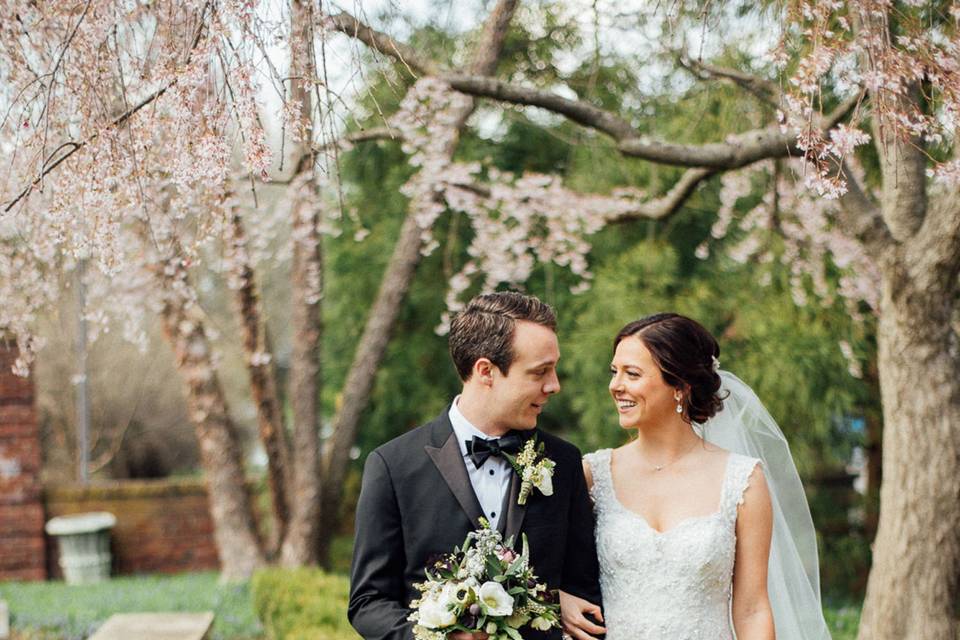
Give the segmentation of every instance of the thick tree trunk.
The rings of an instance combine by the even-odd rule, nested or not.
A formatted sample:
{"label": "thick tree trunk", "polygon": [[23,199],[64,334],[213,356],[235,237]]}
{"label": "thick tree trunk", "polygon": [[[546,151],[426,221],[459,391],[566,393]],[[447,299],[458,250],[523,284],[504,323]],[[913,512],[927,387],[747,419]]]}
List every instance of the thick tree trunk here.
{"label": "thick tree trunk", "polygon": [[285,534],[289,518],[288,489],[290,482],[289,447],[283,425],[277,394],[274,365],[260,306],[260,298],[247,247],[245,228],[238,212],[233,211],[231,217],[229,244],[229,258],[241,329],[244,353],[249,374],[251,393],[256,407],[260,439],[264,447],[268,463],[268,478],[275,525],[268,546],[270,556],[274,554]]}
{"label": "thick tree trunk", "polygon": [[187,292],[191,291],[184,261],[175,248],[155,269],[165,296],[161,316],[165,333],[172,345],[178,369],[186,382],[188,409],[196,430],[209,497],[214,526],[214,536],[220,558],[222,579],[240,580],[249,578],[253,570],[264,563],[243,471],[242,452],[236,428],[229,414],[225,396],[216,374],[211,346],[205,332],[203,323],[193,301]]}
{"label": "thick tree trunk", "polygon": [[[326,565],[329,559],[329,547],[340,520],[340,503],[349,460],[349,452],[355,441],[360,417],[367,404],[377,370],[381,362],[398,315],[420,260],[422,245],[422,231],[417,222],[415,214],[430,204],[415,198],[409,205],[406,217],[356,352],[344,388],[342,405],[335,418],[333,440],[325,454],[321,515],[325,524],[319,542],[319,559]],[[483,75],[492,74],[496,69],[508,28],[519,0],[499,0],[485,23],[483,31],[469,66],[470,72]],[[473,98],[460,102],[448,119],[452,133],[443,152],[448,160],[453,158],[461,131],[476,105]]]}
{"label": "thick tree trunk", "polygon": [[[867,471],[864,532],[868,540],[872,540],[876,537],[879,516],[880,490],[882,483],[882,448],[883,428],[882,405],[878,400],[875,406],[867,408],[865,418],[866,425],[865,434],[865,448]],[[876,363],[872,363],[868,370],[866,380],[874,388],[879,387],[879,380]]]}
{"label": "thick tree trunk", "polygon": [[884,412],[883,473],[879,526],[859,634],[860,640],[957,640],[957,626],[955,617],[960,576],[960,407],[960,359],[951,323],[952,293],[918,287],[907,274],[907,267],[901,262],[886,269],[878,338],[880,380]]}
{"label": "thick tree trunk", "polygon": [[[292,509],[289,527],[281,549],[281,563],[287,566],[316,565],[320,521],[321,489],[318,397],[321,391],[321,357],[323,277],[322,239],[320,232],[320,212],[315,198],[299,199],[293,212],[292,327],[293,332],[289,395],[293,417],[293,479],[290,498]],[[291,99],[301,104],[300,133],[303,147],[308,148],[312,127],[311,79],[315,77],[312,44],[312,9],[306,0],[296,0],[292,3],[291,26]],[[315,158],[304,152],[298,165],[298,173],[306,180],[304,188],[312,192],[316,187],[313,175]]]}
{"label": "thick tree trunk", "polygon": [[370,312],[343,389],[343,401],[335,419],[333,440],[325,454],[325,472],[321,512],[324,523],[319,542],[318,556],[325,565],[329,557],[329,547],[339,521],[341,493],[350,460],[349,451],[353,445],[360,417],[366,407],[376,374],[385,351],[402,304],[411,284],[421,256],[422,230],[416,220],[416,209],[411,207],[407,214],[373,306]]}
{"label": "thick tree trunk", "polygon": [[317,563],[317,546],[321,493],[320,474],[318,397],[320,389],[320,374],[321,304],[323,288],[321,241],[318,229],[319,215],[314,205],[308,201],[299,203],[295,212],[294,237],[292,330],[293,336],[289,392],[294,422],[293,445],[294,469],[291,502],[293,509],[290,527],[282,548],[281,561],[286,566],[299,566]]}

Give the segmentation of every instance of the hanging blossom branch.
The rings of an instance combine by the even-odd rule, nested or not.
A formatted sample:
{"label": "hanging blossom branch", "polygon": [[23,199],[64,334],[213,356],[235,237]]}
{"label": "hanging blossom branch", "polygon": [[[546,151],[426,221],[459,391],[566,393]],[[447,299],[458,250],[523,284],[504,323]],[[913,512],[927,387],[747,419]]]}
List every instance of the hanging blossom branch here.
{"label": "hanging blossom branch", "polygon": [[[8,212],[19,202],[31,193],[34,188],[43,181],[44,177],[82,148],[96,139],[100,134],[96,132],[84,140],[63,142],[52,152],[46,156],[40,167],[39,175],[9,202],[4,207],[3,211]],[[137,104],[114,118],[108,126],[114,128],[121,128],[138,112],[158,99],[180,79],[175,75],[169,82],[146,97]],[[43,113],[49,121],[49,110],[52,109],[51,98],[57,71],[60,67],[70,42],[75,37],[83,18],[89,10],[92,3],[88,2],[80,19],[71,33],[59,56],[50,76],[46,101],[43,107]],[[211,3],[207,2],[203,6],[196,31],[183,63],[189,65],[190,59],[201,40],[205,25],[204,18]]]}
{"label": "hanging blossom branch", "polygon": [[433,78],[423,78],[414,85],[391,120],[391,128],[403,133],[402,145],[412,164],[420,169],[402,189],[403,194],[429,205],[418,209],[417,219],[423,234],[425,254],[439,245],[431,233],[437,218],[449,210],[465,213],[473,231],[473,239],[467,251],[471,257],[450,280],[447,298],[447,310],[438,329],[445,332],[450,313],[460,307],[464,293],[477,282],[485,292],[503,284],[519,286],[528,280],[536,263],[555,263],[581,279],[574,291],[584,291],[592,277],[587,264],[587,256],[591,247],[588,238],[612,222],[642,217],[663,218],[677,211],[700,183],[715,172],[710,169],[691,169],[661,198],[649,199],[639,190],[622,188],[609,195],[579,193],[564,187],[559,177],[536,174],[515,175],[484,168],[478,163],[465,164],[452,161],[443,152],[446,115],[461,98],[443,81]]}
{"label": "hanging blossom branch", "polygon": [[[769,159],[803,155],[804,139],[783,123],[728,137],[724,142],[702,145],[669,144],[643,135],[623,118],[589,103],[487,77],[448,73],[439,78],[457,91],[516,104],[544,108],[613,137],[621,154],[661,163],[690,167],[665,195],[649,200],[640,193],[618,193],[611,196],[588,196],[566,190],[557,178],[531,175],[517,177],[484,170],[478,165],[444,164],[425,182],[442,197],[447,209],[465,212],[473,229],[474,240],[468,250],[471,258],[451,279],[447,297],[448,310],[457,310],[466,291],[478,282],[483,290],[504,283],[518,285],[528,279],[536,260],[564,265],[582,278],[577,290],[589,284],[590,273],[586,267],[587,237],[606,224],[640,218],[663,218],[677,211],[703,180],[724,171],[724,181],[736,180],[730,170],[761,163],[755,171],[765,171]],[[825,275],[828,263],[842,270],[839,292],[854,310],[860,302],[877,307],[876,268],[864,251],[887,244],[891,238],[878,210],[849,169],[850,133],[841,123],[858,110],[864,95],[857,89],[828,115],[811,114],[811,131],[832,142],[829,159],[846,185],[827,194],[841,199],[842,207],[820,203],[807,220],[780,219],[775,202],[800,207],[801,195],[793,183],[782,184],[743,220],[740,232],[753,231],[736,245],[734,253],[738,260],[774,259],[760,250],[767,244],[758,231],[786,227],[789,248],[780,257],[790,269],[792,289],[798,303],[804,303],[809,291],[826,303],[835,298]],[[430,144],[429,136],[418,138],[435,116],[428,99],[403,105],[395,126],[404,133],[405,150],[415,155]],[[768,100],[780,95],[771,82],[709,65],[689,63],[699,75],[730,80]],[[417,83],[436,105],[448,99],[442,84],[428,78]],[[723,238],[733,210],[730,203],[722,211],[713,235]],[[816,187],[801,164],[791,165]],[[439,205],[426,222],[430,223],[442,212]],[[807,202],[794,212],[811,209]],[[447,315],[439,330],[446,329]],[[724,197],[731,198],[729,185]]]}
{"label": "hanging blossom branch", "polygon": [[[107,280],[143,269],[143,239],[126,229],[150,221],[150,243],[176,237],[187,261],[198,261],[201,247],[220,237],[226,216],[222,204],[235,150],[240,151],[249,172],[264,176],[272,160],[256,110],[256,53],[252,47],[230,48],[229,39],[252,28],[252,8],[241,1],[174,3],[170,1],[135,7],[115,0],[91,0],[84,20],[78,23],[67,2],[39,5],[25,1],[6,3],[0,10],[0,20],[21,28],[0,30],[0,44],[10,55],[0,59],[0,71],[9,80],[0,91],[10,107],[0,126],[0,144],[10,161],[3,174],[4,223],[17,231],[2,235],[4,260],[0,268],[0,282],[12,292],[0,317],[0,328],[18,336],[22,373],[39,346],[31,331],[37,312],[57,295],[50,287],[26,286],[27,281],[48,281],[58,270],[71,269],[78,259],[88,260]],[[71,139],[47,154],[45,140],[50,136]],[[58,73],[39,82],[34,67],[58,68]],[[123,316],[127,306],[121,305],[97,316],[104,324],[108,315]],[[51,50],[46,43],[63,41],[70,32],[69,48]],[[159,202],[174,215],[154,217]],[[104,105],[121,105],[122,113],[110,112]]]}
{"label": "hanging blossom branch", "polygon": [[[485,169],[477,163],[467,164],[453,162],[439,152],[446,143],[441,134],[444,129],[442,114],[447,113],[456,95],[442,79],[424,78],[415,84],[389,125],[404,136],[402,144],[412,164],[420,169],[403,188],[404,194],[432,204],[421,209],[418,218],[424,235],[425,253],[438,246],[431,234],[435,220],[447,210],[464,212],[473,230],[473,240],[468,248],[471,259],[451,278],[447,296],[448,311],[438,330],[445,331],[450,312],[458,309],[467,290],[477,283],[484,290],[491,290],[502,283],[519,286],[529,278],[536,262],[551,262],[568,269],[582,280],[573,289],[579,292],[587,287],[592,276],[586,264],[590,248],[589,237],[608,224],[643,218],[662,219],[675,213],[703,181],[720,171],[713,168],[689,168],[667,193],[657,198],[649,198],[640,191],[625,189],[607,195],[578,193],[564,187],[560,178],[533,174],[518,176]],[[848,112],[856,101],[851,98],[826,119],[824,126],[832,126]],[[865,198],[862,213],[864,217],[877,217]]]}
{"label": "hanging blossom branch", "polygon": [[[786,172],[775,169],[773,160],[758,163],[743,171],[725,173],[721,176],[720,205],[709,238],[696,248],[696,257],[706,260],[713,246],[722,245],[724,254],[737,263],[757,265],[761,285],[770,285],[772,272],[767,268],[777,262],[787,269],[791,296],[798,307],[813,304],[829,307],[840,301],[856,322],[864,322],[863,305],[875,316],[879,313],[881,290],[880,264],[869,243],[860,241],[845,228],[841,203],[818,197],[804,186],[804,162],[800,157],[786,162]],[[860,378],[861,368],[848,344],[840,344],[841,350],[848,361],[850,374]],[[745,199],[755,199],[759,189],[763,195],[754,206],[742,213],[737,209]],[[851,179],[853,173],[848,166],[845,170]]]}
{"label": "hanging blossom branch", "polygon": [[[863,86],[869,94],[878,142],[882,147],[894,141],[914,146],[937,145],[954,136],[960,120],[960,3],[953,1],[945,7],[947,13],[940,13],[937,5],[911,0],[894,8],[884,0],[860,0],[844,2],[819,2],[804,0],[790,3],[783,37],[773,56],[780,70],[800,52],[799,66],[789,81],[781,117],[784,129],[796,135],[804,156],[816,169],[806,182],[825,195],[834,197],[842,194],[847,185],[835,161],[849,158],[855,148],[870,141],[870,135],[858,128],[865,115],[857,112],[849,126],[840,127],[827,138],[812,124],[822,105],[825,81],[836,87]],[[960,163],[955,158],[945,162],[933,162],[927,174],[953,184],[960,184]],[[925,86],[927,110],[911,95],[921,83]],[[896,18],[896,36],[890,17]]]}

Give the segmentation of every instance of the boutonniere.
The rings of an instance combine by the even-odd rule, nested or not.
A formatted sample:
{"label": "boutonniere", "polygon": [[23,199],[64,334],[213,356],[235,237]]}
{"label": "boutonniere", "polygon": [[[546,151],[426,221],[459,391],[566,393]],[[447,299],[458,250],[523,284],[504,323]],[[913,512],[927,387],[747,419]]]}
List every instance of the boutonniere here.
{"label": "boutonniere", "polygon": [[515,457],[505,453],[503,454],[522,480],[517,504],[524,505],[531,491],[535,487],[545,496],[551,496],[553,492],[552,478],[556,463],[543,455],[544,443],[538,442],[535,435],[527,440],[522,449]]}

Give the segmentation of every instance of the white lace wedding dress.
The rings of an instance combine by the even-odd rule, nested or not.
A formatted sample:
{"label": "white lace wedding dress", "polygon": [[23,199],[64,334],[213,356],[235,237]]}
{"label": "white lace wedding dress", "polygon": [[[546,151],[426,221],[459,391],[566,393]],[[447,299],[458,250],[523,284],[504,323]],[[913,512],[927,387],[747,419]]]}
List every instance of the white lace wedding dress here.
{"label": "white lace wedding dress", "polygon": [[613,489],[610,468],[611,450],[606,449],[585,455],[594,479],[591,494],[596,515],[596,535],[607,640],[733,640],[730,608],[736,540],[735,529],[738,506],[742,501],[752,471],[760,460],[734,453],[729,455],[722,485],[719,510],[711,515],[689,518],[661,533],[652,528],[643,517],[621,505]]}

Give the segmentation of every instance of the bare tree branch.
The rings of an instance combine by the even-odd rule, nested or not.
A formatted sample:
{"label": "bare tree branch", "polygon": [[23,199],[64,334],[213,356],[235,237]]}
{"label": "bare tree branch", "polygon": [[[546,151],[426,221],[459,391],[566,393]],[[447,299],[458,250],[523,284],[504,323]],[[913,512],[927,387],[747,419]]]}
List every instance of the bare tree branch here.
{"label": "bare tree branch", "polygon": [[349,133],[342,136],[339,139],[313,145],[312,149],[314,153],[319,153],[324,152],[334,147],[341,147],[369,141],[380,140],[398,140],[402,137],[398,131],[388,126],[365,129]]}
{"label": "bare tree branch", "polygon": [[469,66],[471,73],[481,75],[494,75],[510,24],[514,14],[519,0],[502,0],[495,5],[491,14],[486,21],[480,38],[478,47]]}
{"label": "bare tree branch", "polygon": [[515,85],[493,78],[473,75],[447,74],[441,77],[455,90],[479,97],[485,97],[519,105],[537,106],[564,116],[579,124],[605,133],[617,141],[635,137],[636,133],[633,126],[618,115],[582,101],[569,99],[547,91]]}
{"label": "bare tree branch", "polygon": [[[624,155],[676,166],[711,168],[722,170],[736,169],[760,160],[800,154],[794,136],[780,131],[779,127],[771,126],[729,136],[725,142],[696,145],[676,144],[658,140],[639,132],[621,116],[583,101],[565,98],[554,93],[504,82],[495,78],[449,74],[441,77],[454,89],[472,95],[490,98],[518,105],[537,106],[564,116],[579,124],[605,133],[616,141],[620,152]],[[860,100],[859,95],[847,100],[824,119],[825,126],[831,127],[847,116]]]}
{"label": "bare tree branch", "polygon": [[267,456],[267,476],[275,525],[268,546],[271,556],[285,535],[290,518],[291,473],[290,448],[283,422],[273,362],[265,360],[264,354],[272,354],[262,311],[262,301],[253,266],[249,257],[245,225],[238,209],[234,204],[229,215],[229,231],[227,239],[231,256],[228,265],[239,285],[234,292],[251,392],[256,409],[259,436]]}
{"label": "bare tree branch", "polygon": [[443,77],[454,89],[466,93],[520,105],[537,106],[562,115],[584,126],[606,133],[617,142],[619,151],[624,155],[669,165],[721,169],[736,169],[763,159],[787,156],[798,152],[794,137],[780,132],[775,126],[759,129],[728,137],[728,142],[697,145],[675,144],[657,140],[639,133],[631,124],[618,115],[585,102],[566,98],[551,92],[515,85],[492,78],[448,74]]}
{"label": "bare tree branch", "polygon": [[677,58],[679,64],[701,80],[718,79],[730,81],[769,105],[774,107],[778,106],[778,99],[780,92],[779,87],[772,81],[736,70],[712,65],[680,54]]}
{"label": "bare tree branch", "polygon": [[419,56],[413,48],[396,41],[388,35],[374,29],[347,12],[341,12],[335,15],[323,16],[321,26],[334,29],[359,40],[371,48],[400,62],[407,70],[410,75],[415,78],[419,75],[436,75],[441,71],[432,61]]}
{"label": "bare tree branch", "polygon": [[639,219],[665,219],[677,212],[685,203],[700,184],[718,173],[718,170],[698,168],[693,168],[687,170],[668,192],[661,197],[644,203],[640,203],[635,210],[610,219],[614,223],[620,223],[632,221]]}

